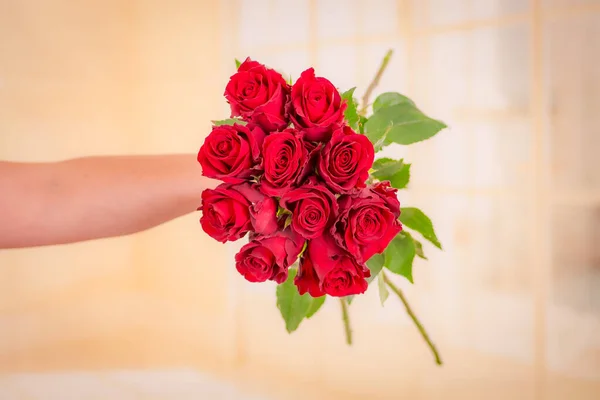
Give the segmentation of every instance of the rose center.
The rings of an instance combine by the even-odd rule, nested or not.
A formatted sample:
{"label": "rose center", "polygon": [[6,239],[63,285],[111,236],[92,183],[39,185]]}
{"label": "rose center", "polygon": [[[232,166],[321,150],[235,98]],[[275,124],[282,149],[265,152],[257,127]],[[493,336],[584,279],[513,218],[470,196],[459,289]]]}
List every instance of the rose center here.
{"label": "rose center", "polygon": [[380,239],[382,235],[381,228],[382,230],[382,225],[379,214],[371,208],[363,208],[359,213],[356,224],[358,228],[356,231],[356,236],[362,240],[373,241]]}
{"label": "rose center", "polygon": [[241,93],[243,97],[251,97],[255,94],[257,87],[257,83],[253,81],[250,81],[245,83],[244,87],[242,88]]}

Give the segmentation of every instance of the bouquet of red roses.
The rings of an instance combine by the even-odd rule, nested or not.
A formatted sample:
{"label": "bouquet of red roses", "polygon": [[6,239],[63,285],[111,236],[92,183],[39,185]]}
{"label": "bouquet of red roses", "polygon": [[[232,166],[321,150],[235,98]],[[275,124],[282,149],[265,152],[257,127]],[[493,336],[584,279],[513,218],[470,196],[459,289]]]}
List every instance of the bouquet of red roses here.
{"label": "bouquet of red roses", "polygon": [[409,144],[429,138],[445,127],[441,122],[428,118],[407,98],[397,93],[386,93],[378,97],[372,105],[374,115],[367,117],[368,98],[391,57],[390,51],[365,96],[360,113],[352,89],[341,94],[328,79],[316,76],[312,67],[304,71],[295,83],[287,82],[280,73],[248,58],[238,68],[225,88],[225,96],[231,108],[231,119],[216,122],[197,155],[205,176],[223,181],[217,188],[203,191],[200,222],[204,231],[219,242],[235,241],[247,235],[249,240],[235,257],[237,271],[249,282],[277,282],[277,303],[289,332],[295,330],[303,319],[315,314],[328,296],[341,298],[348,343],[352,341],[348,318],[348,306],[354,295],[364,293],[377,275],[383,304],[389,287],[398,294],[439,360],[437,353],[401,292],[382,272],[383,268],[405,276],[412,282],[412,261],[416,254],[424,258],[421,243],[403,229],[403,224],[415,230],[440,247],[429,219],[417,208],[401,208],[396,192],[408,184],[410,167],[401,160],[375,159],[375,152],[392,143]]}

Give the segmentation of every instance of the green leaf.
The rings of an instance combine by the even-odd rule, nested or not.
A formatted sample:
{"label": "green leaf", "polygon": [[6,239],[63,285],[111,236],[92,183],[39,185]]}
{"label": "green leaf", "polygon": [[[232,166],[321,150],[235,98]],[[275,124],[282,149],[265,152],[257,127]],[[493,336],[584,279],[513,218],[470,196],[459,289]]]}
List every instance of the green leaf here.
{"label": "green leaf", "polygon": [[386,284],[384,280],[383,274],[379,274],[378,277],[378,285],[380,301],[382,306],[383,306],[389,295],[389,292]]}
{"label": "green leaf", "polygon": [[437,237],[432,223],[429,217],[418,208],[408,207],[401,208],[400,221],[406,226],[420,233],[427,240],[440,249],[443,248],[442,247]]}
{"label": "green leaf", "polygon": [[385,254],[385,267],[389,269],[392,272],[404,276],[413,284],[412,270],[412,266],[416,251],[415,248],[414,242],[411,237],[401,232],[391,241],[391,242],[386,249]]}
{"label": "green leaf", "polygon": [[413,105],[409,103],[402,103],[386,107],[381,108],[371,116],[365,125],[365,132],[375,147],[379,148],[394,143],[403,145],[407,145],[429,139],[447,126],[442,122],[429,118]]}
{"label": "green leaf", "polygon": [[355,296],[356,295],[350,295],[345,297],[349,305],[351,304]]}
{"label": "green leaf", "polygon": [[236,69],[240,69],[239,68],[242,63],[242,62],[237,59],[235,59]]}
{"label": "green leaf", "polygon": [[364,134],[364,127],[366,123],[368,120],[369,119],[361,115],[359,117],[358,128],[360,133],[363,134]]}
{"label": "green leaf", "polygon": [[428,259],[425,255],[423,251],[422,243],[419,241],[413,238],[414,243],[415,245],[415,249],[416,255],[423,259],[427,260]]}
{"label": "green leaf", "polygon": [[371,275],[370,277],[366,279],[370,284],[380,272],[382,270],[384,262],[384,258],[383,254],[375,254],[367,261],[367,265],[370,271],[371,271]]}
{"label": "green leaf", "polygon": [[303,295],[299,295],[297,288],[294,284],[294,279],[296,275],[296,269],[289,268],[288,277],[285,282],[277,286],[276,293],[277,301],[277,305],[284,320],[286,325],[286,330],[290,333],[296,330],[302,321],[306,317],[314,299],[307,293]]}
{"label": "green leaf", "polygon": [[229,119],[219,120],[215,120],[211,121],[214,126],[231,125],[238,124],[242,125],[246,125],[248,123],[240,119],[235,118],[231,118]]}
{"label": "green leaf", "polygon": [[287,82],[291,87],[293,84],[293,80],[291,75],[289,75],[288,78]]}
{"label": "green leaf", "polygon": [[374,161],[372,176],[382,181],[389,180],[392,186],[398,189],[402,189],[406,187],[410,179],[410,170],[411,164],[404,164],[402,160],[395,160],[387,158],[382,158]]}
{"label": "green leaf", "polygon": [[306,316],[307,319],[311,318],[321,307],[324,303],[326,299],[325,295],[322,296],[317,298],[312,298],[311,304],[307,313]]}
{"label": "green leaf", "polygon": [[349,126],[353,128],[353,129],[357,129],[359,120],[359,117],[357,109],[357,105],[353,97],[354,92],[357,87],[354,87],[343,93],[341,96],[344,101],[345,99],[347,103],[347,107],[344,113],[345,118]]}
{"label": "green leaf", "polygon": [[409,98],[399,93],[395,92],[387,92],[378,96],[375,100],[373,104],[373,112],[375,112],[382,108],[405,103],[415,106],[415,103]]}

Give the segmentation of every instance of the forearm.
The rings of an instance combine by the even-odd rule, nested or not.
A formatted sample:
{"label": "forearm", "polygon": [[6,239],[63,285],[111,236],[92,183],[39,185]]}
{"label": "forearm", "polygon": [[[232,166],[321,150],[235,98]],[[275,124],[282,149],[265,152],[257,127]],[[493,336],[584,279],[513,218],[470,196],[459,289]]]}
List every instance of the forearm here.
{"label": "forearm", "polygon": [[[4,188],[0,202],[2,221],[0,228],[0,248],[21,247],[68,243],[100,238],[126,235],[150,228],[193,211],[200,205],[200,197],[202,190],[213,183],[202,177],[200,168],[194,155],[169,155],[165,156],[96,157],[75,159],[57,163],[37,164],[12,164],[9,173],[3,173],[4,178],[0,177],[0,188]],[[12,182],[1,182],[11,176]]]}

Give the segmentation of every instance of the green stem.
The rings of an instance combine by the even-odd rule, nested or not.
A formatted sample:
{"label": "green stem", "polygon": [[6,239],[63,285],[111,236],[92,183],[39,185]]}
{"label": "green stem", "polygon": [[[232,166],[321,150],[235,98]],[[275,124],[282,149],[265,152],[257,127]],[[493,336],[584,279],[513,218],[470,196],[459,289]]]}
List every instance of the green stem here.
{"label": "green stem", "polygon": [[346,339],[347,344],[350,345],[352,344],[352,333],[350,325],[348,310],[346,299],[342,297],[340,299],[342,311],[342,316],[344,324]]}
{"label": "green stem", "polygon": [[391,48],[386,54],[375,76],[372,81],[367,88],[363,96],[362,101],[362,107],[359,114],[364,116],[366,114],[369,104],[369,100],[372,93],[379,83],[380,79],[388,65],[393,54],[393,50]]}
{"label": "green stem", "polygon": [[442,365],[442,361],[438,352],[435,346],[432,342],[424,328],[414,313],[403,293],[398,287],[394,285],[384,272],[382,271],[384,281],[388,286],[400,299],[404,305],[407,312],[417,327],[419,331],[423,337],[430,348],[435,358],[436,364]]}

